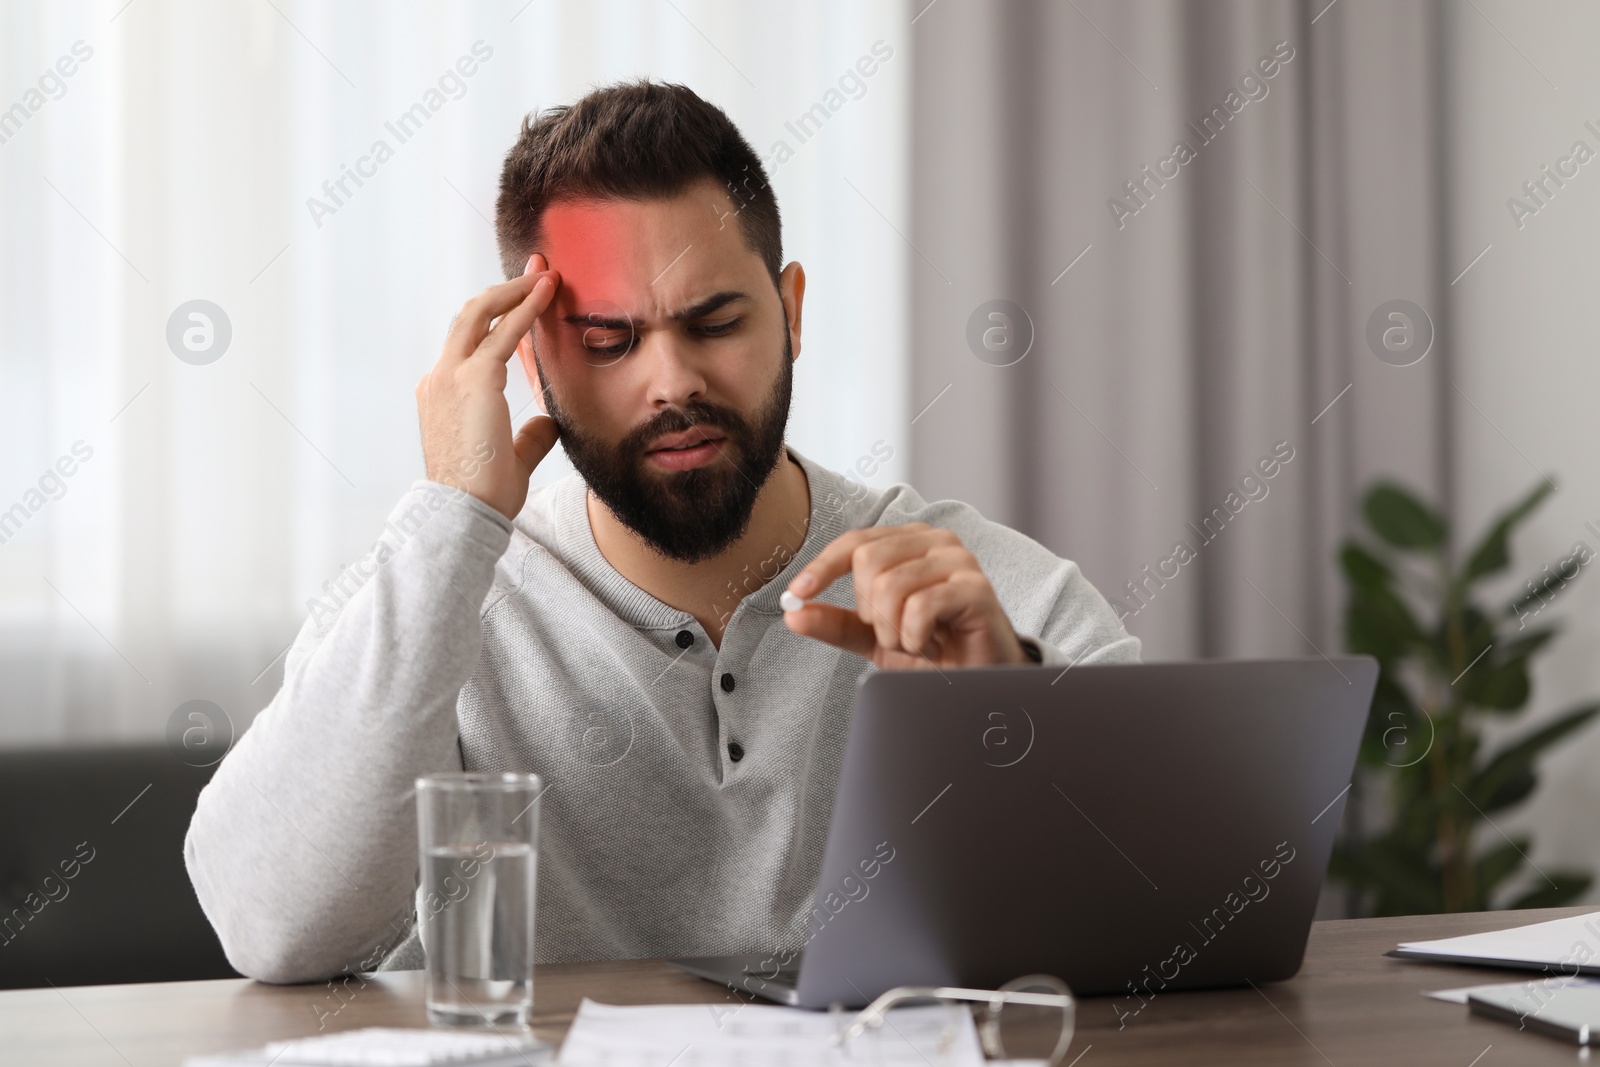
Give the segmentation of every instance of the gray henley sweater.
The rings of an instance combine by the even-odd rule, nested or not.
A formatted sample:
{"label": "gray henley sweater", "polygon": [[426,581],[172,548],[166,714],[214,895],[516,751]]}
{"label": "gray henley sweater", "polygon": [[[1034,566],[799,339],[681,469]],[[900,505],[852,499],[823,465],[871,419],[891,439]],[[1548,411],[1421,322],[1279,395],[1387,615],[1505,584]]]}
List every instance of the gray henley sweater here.
{"label": "gray henley sweater", "polygon": [[[786,629],[777,597],[794,575],[846,529],[921,521],[955,531],[978,559],[1019,635],[1035,639],[1047,665],[1135,660],[1140,646],[1074,564],[955,501],[927,503],[906,485],[873,491],[796,455],[809,480],[813,511],[804,544],[792,559],[770,558],[737,589],[707,590],[708,608],[732,613],[719,649],[691,616],[636,588],[604,560],[587,521],[584,484],[576,475],[533,491],[515,523],[466,493],[420,481],[401,499],[374,548],[328,585],[287,655],[284,683],[203,789],[185,843],[185,860],[200,902],[237,970],[270,983],[316,980],[347,972],[423,964],[412,926],[418,873],[413,780],[440,770],[534,771],[544,776],[537,888],[536,959],[546,961],[766,952],[803,945],[857,682],[869,662]],[[854,590],[845,577],[819,599],[851,607]]]}

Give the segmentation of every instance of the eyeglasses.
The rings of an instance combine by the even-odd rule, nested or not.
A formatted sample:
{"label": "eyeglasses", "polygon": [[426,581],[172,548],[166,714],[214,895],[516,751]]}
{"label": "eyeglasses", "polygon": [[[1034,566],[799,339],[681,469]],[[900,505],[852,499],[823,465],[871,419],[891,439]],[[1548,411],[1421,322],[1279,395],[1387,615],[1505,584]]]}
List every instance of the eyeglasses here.
{"label": "eyeglasses", "polygon": [[[1075,1002],[1067,986],[1053,975],[1035,974],[1016,979],[997,990],[908,986],[888,990],[846,1024],[843,1009],[836,1003],[831,1010],[838,1026],[833,1043],[849,1061],[894,1063],[902,1050],[914,1050],[925,1060],[919,1045],[928,1045],[947,1058],[961,1038],[961,1031],[972,1024],[972,1012],[962,1010],[970,1003],[981,1005],[975,1029],[984,1055],[991,1060],[1023,1058],[1058,1067],[1070,1047],[1075,1027]],[[922,1001],[932,1001],[939,1007],[931,1014],[920,1012],[900,1027],[886,1017],[892,1008]],[[892,1037],[882,1034],[885,1022],[894,1032]]]}

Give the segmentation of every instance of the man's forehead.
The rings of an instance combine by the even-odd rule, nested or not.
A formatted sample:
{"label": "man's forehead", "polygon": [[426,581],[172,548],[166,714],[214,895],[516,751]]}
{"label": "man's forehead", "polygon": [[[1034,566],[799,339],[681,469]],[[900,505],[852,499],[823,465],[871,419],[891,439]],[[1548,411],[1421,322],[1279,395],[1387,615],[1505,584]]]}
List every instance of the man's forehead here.
{"label": "man's forehead", "polygon": [[620,311],[637,320],[672,315],[714,293],[732,290],[754,291],[753,278],[764,274],[764,267],[745,242],[730,199],[716,184],[707,180],[671,198],[651,200],[575,200],[558,202],[547,208],[542,219],[543,249],[550,267],[560,272],[562,283],[555,302],[563,315],[598,311],[609,316]]}

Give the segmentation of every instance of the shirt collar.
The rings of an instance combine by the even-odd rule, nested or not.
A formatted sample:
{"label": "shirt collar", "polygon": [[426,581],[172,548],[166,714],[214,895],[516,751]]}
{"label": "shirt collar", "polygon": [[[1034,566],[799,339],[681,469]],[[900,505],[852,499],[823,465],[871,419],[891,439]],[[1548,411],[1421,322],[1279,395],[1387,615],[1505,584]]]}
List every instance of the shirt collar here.
{"label": "shirt collar", "polygon": [[[587,486],[576,474],[557,486],[557,526],[561,550],[573,572],[616,615],[637,627],[651,629],[681,628],[694,618],[689,613],[667,605],[628,580],[609,563],[599,549],[589,523],[586,504]],[[744,597],[743,606],[754,612],[776,615],[783,613],[778,599],[790,580],[850,525],[851,495],[842,476],[818,465],[791,448],[786,449],[806,475],[810,497],[810,513],[807,533],[798,552],[760,588]],[[713,602],[719,591],[707,591]]]}

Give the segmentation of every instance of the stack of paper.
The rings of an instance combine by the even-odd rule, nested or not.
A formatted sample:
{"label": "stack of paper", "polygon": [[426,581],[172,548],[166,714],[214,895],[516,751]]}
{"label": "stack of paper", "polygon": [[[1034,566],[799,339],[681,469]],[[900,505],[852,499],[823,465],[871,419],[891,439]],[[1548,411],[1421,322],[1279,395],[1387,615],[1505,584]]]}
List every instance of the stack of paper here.
{"label": "stack of paper", "polygon": [[1434,940],[1403,943],[1388,956],[1431,961],[1497,966],[1544,971],[1571,976],[1600,974],[1600,912],[1486,933]]}
{"label": "stack of paper", "polygon": [[560,1050],[559,1064],[583,1067],[663,1067],[724,1067],[758,1063],[775,1067],[832,1067],[859,1062],[911,1067],[935,1064],[956,1067],[982,1067],[983,1057],[970,1010],[942,1005],[902,1008],[891,1011],[878,1033],[852,1043],[856,1055],[847,1058],[833,1044],[834,1035],[854,1017],[854,1012],[839,1016],[784,1007],[747,1004],[615,1006],[598,1003],[585,998]]}

